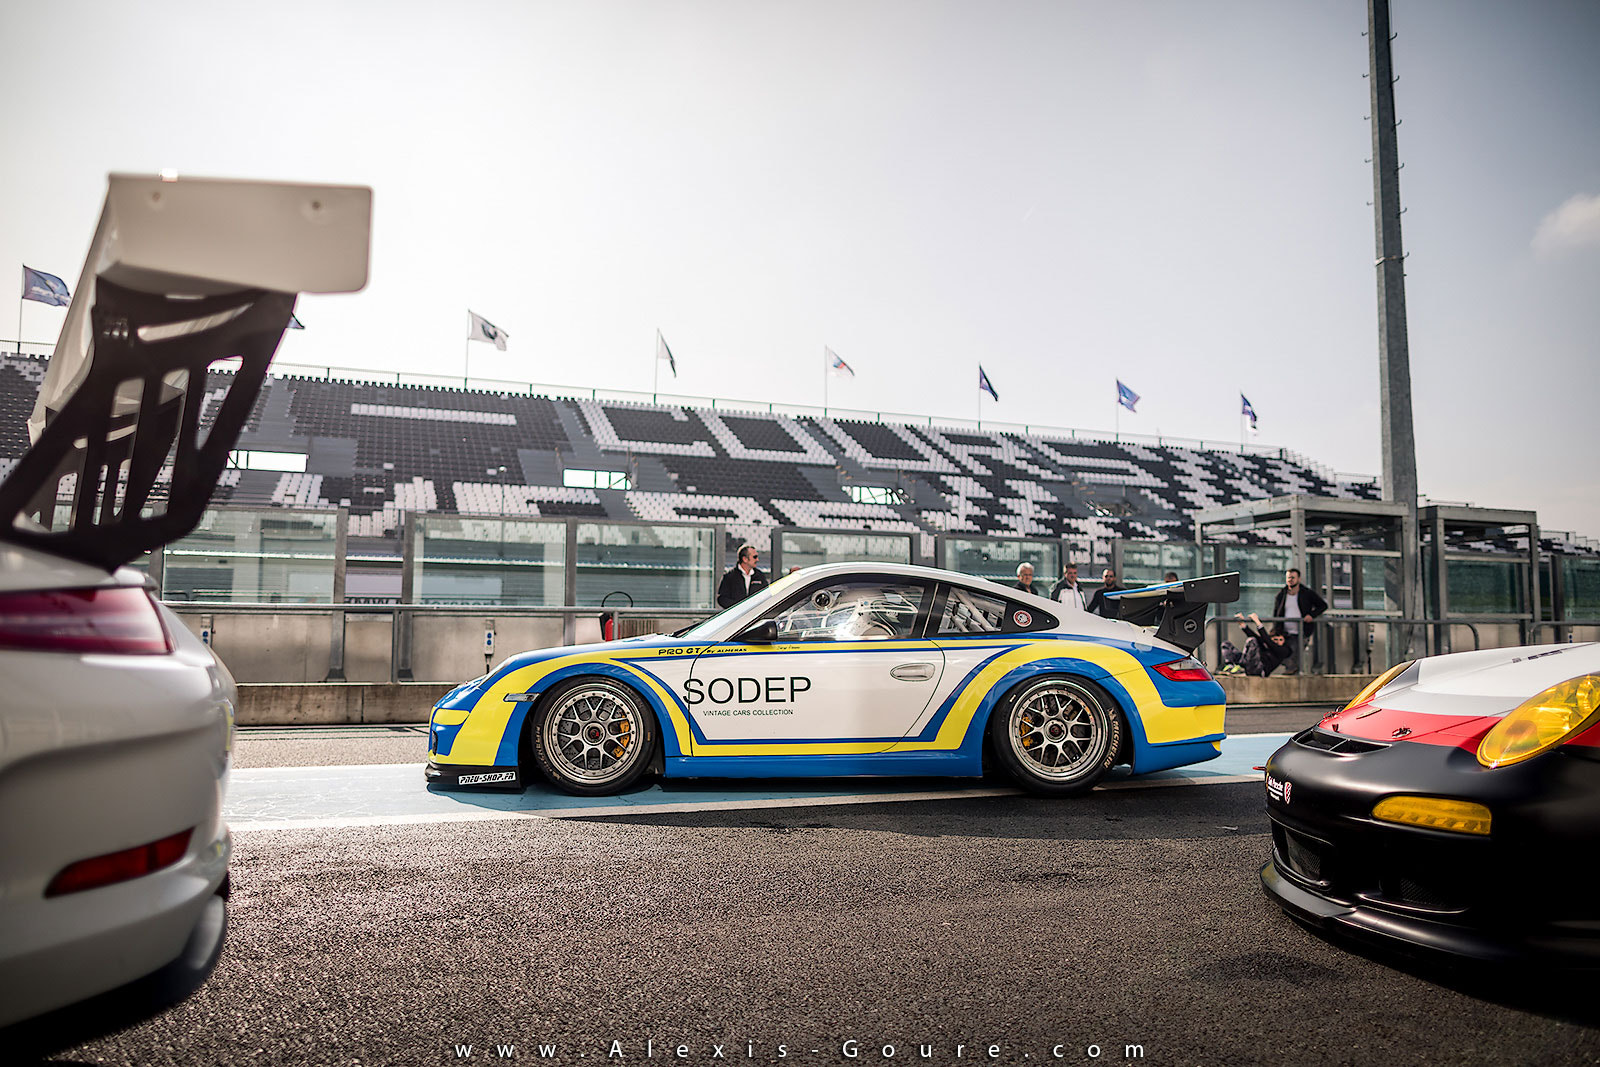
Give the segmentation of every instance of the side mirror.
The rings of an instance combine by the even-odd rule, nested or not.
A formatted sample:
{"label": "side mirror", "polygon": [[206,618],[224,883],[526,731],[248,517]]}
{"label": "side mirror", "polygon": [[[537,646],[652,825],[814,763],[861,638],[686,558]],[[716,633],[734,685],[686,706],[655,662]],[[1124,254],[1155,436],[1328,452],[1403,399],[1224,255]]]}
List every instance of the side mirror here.
{"label": "side mirror", "polygon": [[775,620],[768,619],[757,624],[739,635],[737,640],[746,643],[772,643],[778,638],[778,627]]}

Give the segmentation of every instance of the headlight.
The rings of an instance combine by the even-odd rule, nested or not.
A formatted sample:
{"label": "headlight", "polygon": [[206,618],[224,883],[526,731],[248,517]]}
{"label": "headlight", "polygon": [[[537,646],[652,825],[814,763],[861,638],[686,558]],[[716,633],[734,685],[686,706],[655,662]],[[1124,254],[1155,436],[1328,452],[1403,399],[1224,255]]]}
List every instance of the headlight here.
{"label": "headlight", "polygon": [[1367,686],[1351,701],[1341,710],[1345,711],[1364,703],[1392,681],[1402,672],[1414,662],[1407,660],[1391,668],[1382,674]]}
{"label": "headlight", "polygon": [[1491,831],[1492,817],[1489,808],[1477,803],[1442,798],[1400,795],[1388,797],[1379,802],[1372,810],[1373,818],[1388,822],[1436,830],[1449,831],[1487,836]]}
{"label": "headlight", "polygon": [[1507,715],[1485,735],[1478,748],[1477,757],[1482,766],[1493,768],[1513,764],[1533,757],[1559,744],[1573,734],[1600,719],[1600,674],[1588,674],[1553,686],[1527,701]]}

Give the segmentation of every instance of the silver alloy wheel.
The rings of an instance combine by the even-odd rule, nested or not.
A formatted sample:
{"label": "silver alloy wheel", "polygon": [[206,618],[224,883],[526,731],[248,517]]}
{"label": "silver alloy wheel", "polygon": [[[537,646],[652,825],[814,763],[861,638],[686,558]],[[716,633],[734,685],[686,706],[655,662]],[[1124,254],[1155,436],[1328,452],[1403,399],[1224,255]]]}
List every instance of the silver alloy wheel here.
{"label": "silver alloy wheel", "polygon": [[1009,714],[1007,735],[1012,752],[1028,773],[1055,781],[1071,780],[1090,772],[1104,760],[1110,735],[1105,711],[1090,693],[1071,683],[1052,681],[1031,688],[1016,700]]}
{"label": "silver alloy wheel", "polygon": [[573,780],[589,784],[606,784],[625,775],[644,749],[646,736],[641,714],[635,703],[609,685],[594,683],[579,686],[561,695],[559,703],[545,716],[541,727],[543,747],[558,771]]}

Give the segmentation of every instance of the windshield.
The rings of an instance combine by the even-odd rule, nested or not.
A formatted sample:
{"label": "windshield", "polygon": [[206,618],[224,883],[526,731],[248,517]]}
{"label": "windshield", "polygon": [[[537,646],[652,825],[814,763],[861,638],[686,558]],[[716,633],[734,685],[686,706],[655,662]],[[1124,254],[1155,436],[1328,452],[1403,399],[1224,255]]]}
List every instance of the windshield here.
{"label": "windshield", "polygon": [[695,625],[674,635],[687,640],[709,640],[723,629],[728,621],[753,609],[759,607],[758,615],[765,611],[795,587],[802,572],[792,572],[776,580],[757,593],[740,601]]}

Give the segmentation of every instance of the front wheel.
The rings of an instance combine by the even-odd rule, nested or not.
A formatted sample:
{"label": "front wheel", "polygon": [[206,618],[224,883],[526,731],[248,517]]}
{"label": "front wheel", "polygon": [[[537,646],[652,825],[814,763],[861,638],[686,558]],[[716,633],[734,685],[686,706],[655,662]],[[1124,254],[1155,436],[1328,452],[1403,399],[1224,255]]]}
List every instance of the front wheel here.
{"label": "front wheel", "polygon": [[577,678],[558,687],[541,703],[533,729],[533,756],[542,773],[559,789],[575,795],[607,795],[619,793],[635,782],[648,768],[656,740],[656,718],[635,692],[623,685],[601,678]]}
{"label": "front wheel", "polygon": [[989,728],[994,752],[1011,775],[1028,791],[1052,795],[1072,795],[1092,788],[1114,765],[1122,740],[1122,719],[1108,695],[1091,683],[1064,677],[1048,677],[1024,683],[1007,696],[991,719]]}

